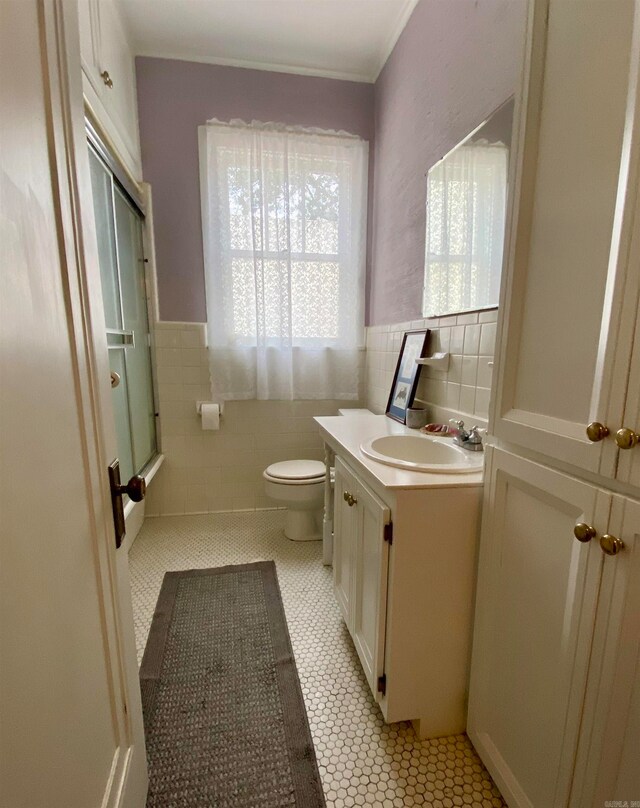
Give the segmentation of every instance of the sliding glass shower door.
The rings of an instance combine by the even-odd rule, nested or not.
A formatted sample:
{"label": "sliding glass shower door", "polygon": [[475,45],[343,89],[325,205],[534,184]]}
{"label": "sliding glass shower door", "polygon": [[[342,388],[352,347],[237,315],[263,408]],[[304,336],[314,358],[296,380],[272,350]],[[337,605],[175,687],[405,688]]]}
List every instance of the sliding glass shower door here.
{"label": "sliding glass shower door", "polygon": [[126,480],[142,471],[157,452],[154,402],[142,233],[142,215],[121,188],[108,167],[90,145],[89,150],[93,197],[112,384],[113,402],[122,479]]}

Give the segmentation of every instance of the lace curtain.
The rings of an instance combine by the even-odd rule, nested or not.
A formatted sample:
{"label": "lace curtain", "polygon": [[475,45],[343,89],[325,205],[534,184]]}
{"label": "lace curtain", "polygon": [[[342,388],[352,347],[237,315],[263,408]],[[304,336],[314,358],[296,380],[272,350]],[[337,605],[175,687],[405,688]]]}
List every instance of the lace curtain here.
{"label": "lace curtain", "polygon": [[433,168],[428,175],[426,218],[425,279],[423,310],[425,316],[435,316],[490,306],[498,303],[504,239],[508,149],[503,143],[490,144],[484,140],[459,147]]}
{"label": "lace curtain", "polygon": [[272,124],[211,121],[199,128],[203,234],[211,374],[214,399],[358,399],[360,354],[364,338],[364,279],[368,143],[347,134],[294,129]]}

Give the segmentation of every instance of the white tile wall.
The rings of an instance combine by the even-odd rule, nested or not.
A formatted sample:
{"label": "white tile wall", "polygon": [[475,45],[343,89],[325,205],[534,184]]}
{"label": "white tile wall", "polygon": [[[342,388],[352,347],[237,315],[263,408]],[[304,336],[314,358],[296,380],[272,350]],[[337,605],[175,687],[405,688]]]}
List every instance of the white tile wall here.
{"label": "white tile wall", "polygon": [[[159,403],[159,438],[165,461],[149,491],[146,502],[146,515],[150,516],[264,508],[274,507],[274,502],[264,497],[262,472],[270,463],[290,459],[323,459],[322,445],[313,416],[337,414],[338,407],[362,407],[361,401],[235,401],[226,403],[219,431],[202,431],[200,418],[196,413],[196,400],[211,400],[205,324],[191,323],[158,322],[154,334]],[[362,373],[364,377],[364,351]]]}
{"label": "white tile wall", "polygon": [[379,414],[385,411],[404,331],[423,328],[431,329],[428,352],[443,351],[450,353],[450,366],[447,372],[436,370],[428,366],[423,367],[415,403],[426,405],[430,411],[429,420],[439,420],[447,415],[486,422],[491,388],[496,332],[497,309],[487,311],[405,322],[397,324],[371,327],[367,329],[366,379],[366,407]]}
{"label": "white tile wall", "polygon": [[195,401],[211,399],[205,324],[157,322],[154,334],[159,403],[159,437],[165,461],[148,493],[145,513],[150,516],[275,507],[263,494],[262,472],[268,464],[281,460],[303,458],[322,459],[322,447],[313,415],[337,414],[338,407],[366,406],[374,412],[384,413],[404,331],[426,327],[431,330],[428,352],[448,351],[451,355],[448,373],[423,367],[416,400],[430,408],[430,419],[439,420],[452,416],[483,422],[487,417],[491,383],[497,310],[367,328],[364,401],[234,401],[226,404],[219,432],[204,432],[195,409]]}

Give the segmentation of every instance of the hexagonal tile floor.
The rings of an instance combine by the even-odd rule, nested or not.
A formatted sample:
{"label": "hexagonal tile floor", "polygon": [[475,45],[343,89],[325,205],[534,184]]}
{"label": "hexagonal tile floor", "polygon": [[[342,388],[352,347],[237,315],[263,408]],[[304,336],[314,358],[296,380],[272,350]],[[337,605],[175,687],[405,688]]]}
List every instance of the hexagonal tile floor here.
{"label": "hexagonal tile floor", "polygon": [[320,542],[294,543],[283,537],[283,510],[238,513],[224,513],[147,519],[130,552],[130,569],[138,655],[141,659],[163,576],[168,570],[212,567],[261,560],[275,560],[290,633],[327,803],[332,808],[363,806],[386,808],[409,806],[500,808],[505,804],[465,734],[429,741],[418,741],[409,722],[386,725],[368,687],[352,642],[333,598],[331,570],[322,566]]}

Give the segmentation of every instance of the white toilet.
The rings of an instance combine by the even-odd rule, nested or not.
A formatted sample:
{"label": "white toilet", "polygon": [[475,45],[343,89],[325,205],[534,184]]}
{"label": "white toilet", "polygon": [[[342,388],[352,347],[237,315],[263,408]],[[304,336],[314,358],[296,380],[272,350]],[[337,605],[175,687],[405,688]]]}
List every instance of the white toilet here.
{"label": "white toilet", "polygon": [[296,541],[317,540],[321,538],[322,510],[324,498],[325,464],[316,460],[293,460],[274,463],[263,472],[266,495],[287,508],[287,512],[284,531],[287,538]]}

